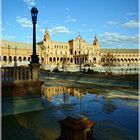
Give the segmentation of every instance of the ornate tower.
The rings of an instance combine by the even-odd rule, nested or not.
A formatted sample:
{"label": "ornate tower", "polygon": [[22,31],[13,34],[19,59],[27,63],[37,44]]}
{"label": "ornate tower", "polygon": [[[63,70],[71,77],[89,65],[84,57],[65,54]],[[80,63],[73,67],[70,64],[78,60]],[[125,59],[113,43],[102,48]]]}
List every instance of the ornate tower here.
{"label": "ornate tower", "polygon": [[96,36],[95,36],[93,45],[94,49],[94,54],[97,54],[97,56],[100,51],[100,45],[98,40]]}
{"label": "ornate tower", "polygon": [[93,45],[93,49],[94,55],[93,60],[94,64],[100,64],[100,48],[101,50],[99,42],[96,36],[95,36]]}
{"label": "ornate tower", "polygon": [[50,44],[51,39],[49,31],[47,29],[45,30],[44,39],[44,45],[46,45]]}

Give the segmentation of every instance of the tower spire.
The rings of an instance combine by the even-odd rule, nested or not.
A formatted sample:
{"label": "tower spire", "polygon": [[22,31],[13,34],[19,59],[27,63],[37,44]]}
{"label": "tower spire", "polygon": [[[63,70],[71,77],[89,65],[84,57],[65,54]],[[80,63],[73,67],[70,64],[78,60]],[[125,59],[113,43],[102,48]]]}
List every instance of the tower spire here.
{"label": "tower spire", "polygon": [[49,42],[50,42],[51,39],[50,34],[47,27],[46,28],[44,36],[44,41]]}

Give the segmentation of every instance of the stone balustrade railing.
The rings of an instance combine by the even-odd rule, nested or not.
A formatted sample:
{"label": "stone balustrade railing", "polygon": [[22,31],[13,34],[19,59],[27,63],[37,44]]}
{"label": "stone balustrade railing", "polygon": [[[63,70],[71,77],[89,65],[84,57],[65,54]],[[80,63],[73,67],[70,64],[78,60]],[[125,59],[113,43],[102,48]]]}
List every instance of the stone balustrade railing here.
{"label": "stone balustrade railing", "polygon": [[23,81],[28,81],[32,80],[32,75],[30,67],[24,67],[26,66],[22,67],[24,66],[20,66],[16,67],[1,67],[1,74],[2,82],[9,82],[20,81],[18,82]]}

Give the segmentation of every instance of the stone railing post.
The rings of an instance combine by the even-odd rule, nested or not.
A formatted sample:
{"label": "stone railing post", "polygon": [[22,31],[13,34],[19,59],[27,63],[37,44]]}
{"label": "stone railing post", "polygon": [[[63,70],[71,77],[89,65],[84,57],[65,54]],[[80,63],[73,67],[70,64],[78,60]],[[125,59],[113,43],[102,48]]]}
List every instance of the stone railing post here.
{"label": "stone railing post", "polygon": [[29,64],[30,69],[31,67],[32,79],[34,81],[39,81],[39,77],[40,65],[39,63],[33,63]]}
{"label": "stone railing post", "polygon": [[20,80],[24,79],[23,78],[23,74],[22,76],[23,73],[22,70],[22,67],[20,67]]}
{"label": "stone railing post", "polygon": [[24,80],[27,80],[26,71],[26,66],[24,69]]}
{"label": "stone railing post", "polygon": [[16,79],[18,82],[19,78],[19,67],[17,67],[16,70]]}
{"label": "stone railing post", "polygon": [[75,115],[71,115],[66,118],[67,119],[62,120],[59,122],[61,127],[61,134],[59,138],[55,140],[92,140],[92,129],[95,124],[95,122],[91,122],[87,117],[77,114],[73,114]]}
{"label": "stone railing post", "polygon": [[32,68],[28,67],[28,80],[31,80],[32,79],[31,74],[31,69]]}

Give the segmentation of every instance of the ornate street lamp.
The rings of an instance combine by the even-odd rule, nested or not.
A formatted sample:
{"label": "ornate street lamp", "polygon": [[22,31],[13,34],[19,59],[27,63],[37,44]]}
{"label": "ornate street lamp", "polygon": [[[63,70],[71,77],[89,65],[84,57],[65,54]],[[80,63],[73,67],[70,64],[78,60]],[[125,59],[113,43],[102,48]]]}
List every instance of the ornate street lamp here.
{"label": "ornate street lamp", "polygon": [[39,58],[37,54],[36,56],[36,27],[37,17],[38,11],[36,7],[33,7],[31,10],[31,14],[33,26],[33,54],[31,56],[32,60],[31,58],[31,63],[39,63]]}

